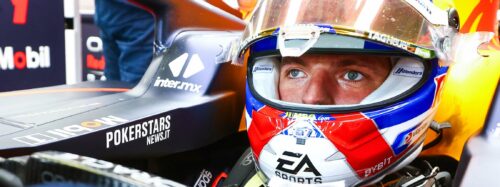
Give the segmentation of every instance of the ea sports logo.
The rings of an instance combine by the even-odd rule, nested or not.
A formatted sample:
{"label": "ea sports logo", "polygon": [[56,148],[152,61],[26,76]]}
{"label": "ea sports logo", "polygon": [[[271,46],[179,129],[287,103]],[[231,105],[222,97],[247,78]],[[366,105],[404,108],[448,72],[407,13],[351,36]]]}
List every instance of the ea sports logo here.
{"label": "ea sports logo", "polygon": [[322,183],[321,173],[319,172],[306,154],[296,153],[291,152],[287,151],[284,151],[281,158],[277,160],[278,164],[275,172],[276,176],[282,179],[290,181],[295,183],[316,184]]}
{"label": "ea sports logo", "polygon": [[[321,176],[321,175],[314,165],[312,163],[307,155],[305,154],[295,153],[286,151],[282,154],[287,157],[291,158],[291,160],[280,158],[277,160],[279,164],[278,165],[276,169],[295,175],[299,173],[299,171],[312,173],[316,176]],[[294,167],[296,168],[286,168],[285,165],[290,166],[294,165],[295,161],[299,161],[299,163]],[[296,160],[299,159],[301,160]]]}

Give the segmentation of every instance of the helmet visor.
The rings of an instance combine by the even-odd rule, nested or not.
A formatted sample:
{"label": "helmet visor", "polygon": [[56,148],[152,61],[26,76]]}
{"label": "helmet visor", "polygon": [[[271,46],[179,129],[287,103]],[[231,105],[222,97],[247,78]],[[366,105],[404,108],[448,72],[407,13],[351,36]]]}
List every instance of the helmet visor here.
{"label": "helmet visor", "polygon": [[[243,42],[240,51],[257,38],[263,37],[270,34],[275,29],[294,25],[305,24],[326,25],[333,26],[336,33],[367,38],[395,46],[416,53],[414,48],[410,44],[425,48],[432,49],[432,40],[430,34],[431,25],[443,25],[447,24],[447,17],[445,12],[424,1],[420,4],[413,1],[407,2],[403,0],[264,0],[256,10],[250,22],[245,31],[243,38]],[[417,9],[424,10],[419,12]]]}

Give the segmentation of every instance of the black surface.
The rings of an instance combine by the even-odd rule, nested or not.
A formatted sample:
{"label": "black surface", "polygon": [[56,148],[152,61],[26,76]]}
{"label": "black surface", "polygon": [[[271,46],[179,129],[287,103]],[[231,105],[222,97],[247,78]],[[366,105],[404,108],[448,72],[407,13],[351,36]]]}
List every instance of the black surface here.
{"label": "black surface", "polygon": [[[101,158],[144,158],[169,154],[200,148],[237,131],[243,107],[244,75],[243,68],[226,63],[222,64],[216,63],[216,57],[228,43],[240,34],[222,31],[184,31],[173,37],[177,38],[170,48],[163,55],[156,58],[139,84],[129,91],[121,93],[74,93],[42,94],[0,97],[0,116],[2,129],[11,129],[0,137],[0,156],[14,156],[31,152],[50,149],[63,151]],[[171,118],[170,137],[166,140],[147,146],[145,138],[129,141],[118,146],[107,147],[106,143],[107,134],[117,131],[124,132],[123,128],[162,118],[167,116]],[[202,71],[188,78],[181,77],[189,63],[189,57],[179,77],[174,77],[167,64],[185,52],[191,56],[198,55],[205,67]],[[155,82],[158,78],[203,85],[198,93],[173,88],[155,87]],[[111,117],[120,117],[116,124],[108,125],[103,124],[99,127],[81,130],[81,125]],[[61,86],[57,88],[100,87],[121,87],[126,85],[115,83],[94,82],[68,86]],[[62,135],[53,132],[62,129],[66,129]],[[154,133],[148,132],[148,137]]]}

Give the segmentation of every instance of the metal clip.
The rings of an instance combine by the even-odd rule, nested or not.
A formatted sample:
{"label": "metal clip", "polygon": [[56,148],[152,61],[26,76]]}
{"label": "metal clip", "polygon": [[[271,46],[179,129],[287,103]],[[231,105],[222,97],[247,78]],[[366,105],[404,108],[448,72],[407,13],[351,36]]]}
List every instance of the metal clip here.
{"label": "metal clip", "polygon": [[[278,38],[277,37],[278,43],[278,48],[280,52],[283,57],[298,57],[302,55],[314,45],[318,40],[321,33],[321,28],[317,26],[313,25],[296,25],[292,26],[280,28]],[[291,43],[291,41],[296,41],[299,43]],[[288,46],[285,43],[290,42]]]}

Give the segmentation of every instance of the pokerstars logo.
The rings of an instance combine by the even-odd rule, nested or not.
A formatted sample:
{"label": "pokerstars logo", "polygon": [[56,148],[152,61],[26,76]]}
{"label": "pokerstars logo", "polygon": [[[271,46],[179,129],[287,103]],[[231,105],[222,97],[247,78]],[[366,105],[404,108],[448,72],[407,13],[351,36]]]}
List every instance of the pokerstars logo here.
{"label": "pokerstars logo", "polygon": [[50,60],[50,46],[39,46],[37,51],[36,49],[30,46],[26,46],[23,51],[21,50],[15,51],[13,47],[8,46],[6,47],[0,47],[0,70],[5,70],[3,71],[12,70],[37,69],[42,68],[50,68],[51,65]]}
{"label": "pokerstars logo", "polygon": [[[182,77],[186,79],[191,77],[197,74],[202,71],[205,67],[198,54],[193,54],[188,61],[189,53],[184,53],[184,54],[175,59],[168,64],[170,70],[172,74],[175,78],[179,77],[183,69],[184,71]],[[172,80],[167,78],[163,79],[161,77],[157,77],[157,79],[154,84],[155,87],[172,88],[180,90],[183,90],[195,93],[199,93],[201,89],[202,85],[196,84],[191,82],[185,81]]]}

